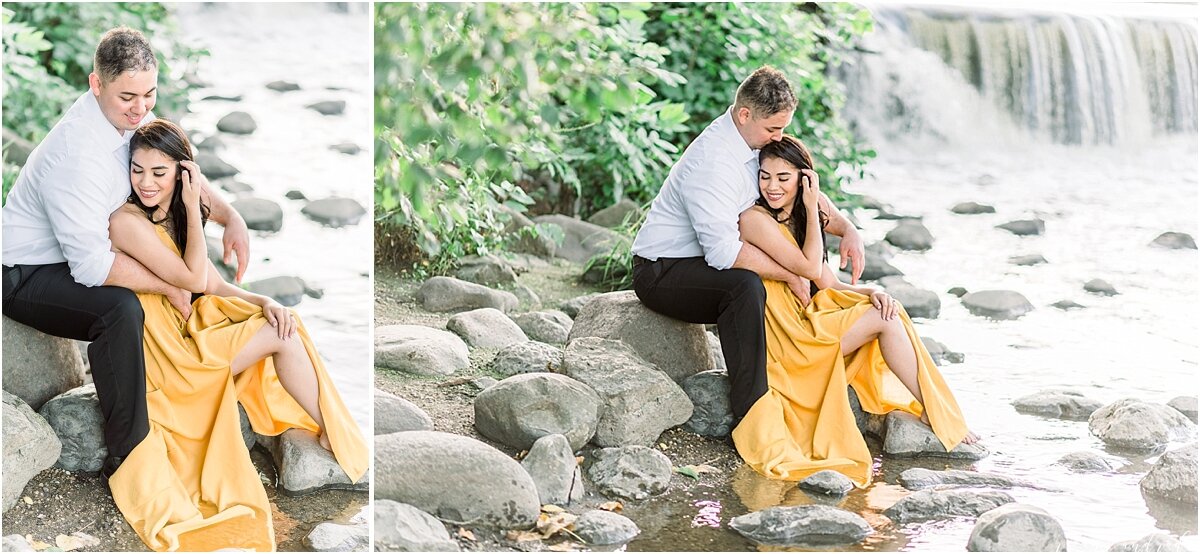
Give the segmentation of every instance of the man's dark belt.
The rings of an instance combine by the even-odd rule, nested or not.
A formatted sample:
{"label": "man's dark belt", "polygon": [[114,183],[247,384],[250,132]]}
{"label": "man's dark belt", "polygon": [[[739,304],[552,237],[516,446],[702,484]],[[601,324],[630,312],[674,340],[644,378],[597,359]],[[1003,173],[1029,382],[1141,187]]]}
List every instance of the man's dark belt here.
{"label": "man's dark belt", "polygon": [[648,263],[652,263],[651,261],[637,255],[633,255],[632,259],[634,267],[644,264]]}

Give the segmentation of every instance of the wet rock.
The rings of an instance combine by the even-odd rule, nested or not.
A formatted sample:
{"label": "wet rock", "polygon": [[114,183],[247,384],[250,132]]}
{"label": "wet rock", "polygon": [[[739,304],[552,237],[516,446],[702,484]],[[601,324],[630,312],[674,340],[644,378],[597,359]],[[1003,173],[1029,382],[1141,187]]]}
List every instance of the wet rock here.
{"label": "wet rock", "polygon": [[492,363],[492,369],[504,377],[525,373],[542,372],[554,372],[561,363],[562,353],[558,348],[547,344],[535,341],[527,341],[510,345],[498,352]]}
{"label": "wet rock", "polygon": [[801,489],[823,495],[839,497],[843,496],[854,489],[854,484],[850,479],[837,471],[829,470],[823,470],[814,473],[805,479],[799,482],[797,486]]}
{"label": "wet rock", "polygon": [[856,392],[851,385],[847,387],[848,400],[855,419],[856,426],[861,434],[874,436],[876,438],[882,440],[886,434],[886,415],[872,414],[867,412],[862,409],[861,403]]}
{"label": "wet rock", "polygon": [[3,152],[4,162],[20,166],[24,166],[36,145],[10,130],[4,127],[2,134]]}
{"label": "wet rock", "polygon": [[731,409],[729,397],[730,387],[727,372],[723,370],[708,370],[691,376],[683,380],[681,386],[693,405],[693,414],[683,426],[684,430],[703,436],[720,437],[728,436],[732,430],[734,419]]}
{"label": "wet rock", "polygon": [[528,338],[515,322],[506,316],[502,311],[492,308],[482,308],[460,313],[451,317],[447,323],[447,329],[460,336],[469,346],[479,348],[503,348],[516,343],[527,342]]}
{"label": "wet rock", "polygon": [[1165,533],[1154,533],[1137,540],[1121,541],[1110,546],[1108,552],[1188,552],[1187,548],[1177,539]]}
{"label": "wet rock", "polygon": [[248,415],[240,402],[238,405],[240,431],[245,445],[248,450],[252,449],[255,445],[257,441],[257,437],[250,423]]}
{"label": "wet rock", "polygon": [[254,190],[252,186],[232,178],[225,178],[215,181],[217,185],[224,190],[233,194],[238,195],[251,194]]}
{"label": "wet rock", "polygon": [[1120,293],[1109,283],[1101,279],[1092,279],[1084,284],[1084,289],[1085,291],[1106,296],[1112,296]]}
{"label": "wet rock", "polygon": [[200,151],[195,157],[195,162],[200,166],[201,170],[205,177],[211,180],[216,180],[234,176],[241,172],[240,170],[226,162],[215,154],[207,151]]}
{"label": "wet rock", "polygon": [[635,445],[609,448],[600,448],[592,452],[594,460],[587,469],[587,475],[603,494],[635,500],[643,500],[666,491],[671,477],[671,462],[663,453],[648,447]]}
{"label": "wet rock", "polygon": [[859,199],[860,206],[865,209],[879,210],[887,208],[888,206],[877,198],[867,195],[862,195]]}
{"label": "wet rock", "polygon": [[302,208],[301,212],[310,219],[324,225],[335,228],[357,225],[367,211],[357,201],[346,198],[333,197],[311,201]]}
{"label": "wet rock", "polygon": [[217,124],[217,129],[227,133],[244,135],[253,133],[257,129],[257,125],[253,118],[247,113],[243,111],[234,111],[221,118]]}
{"label": "wet rock", "polygon": [[574,523],[574,532],[588,545],[612,545],[623,544],[630,541],[639,534],[640,530],[634,522],[628,518],[619,514],[603,510],[590,510],[582,514]]}
{"label": "wet rock", "polygon": [[471,256],[459,260],[459,268],[455,274],[457,278],[482,285],[489,286],[514,283],[517,276],[510,264],[493,255],[485,256]]}
{"label": "wet rock", "polygon": [[1175,409],[1190,419],[1193,423],[1197,423],[1197,398],[1194,396],[1180,396],[1174,398],[1167,403],[1168,406]]}
{"label": "wet rock", "polygon": [[447,331],[416,325],[388,325],[375,328],[375,366],[382,367],[419,375],[448,375],[470,366],[468,346],[458,336]]}
{"label": "wet rock", "polygon": [[948,452],[930,428],[920,422],[918,418],[905,412],[893,411],[886,416],[886,435],[884,441],[884,453],[894,457],[911,457],[924,456],[974,460],[982,459],[988,455],[988,451],[979,444],[969,444],[961,443]]}
{"label": "wet rock", "polygon": [[714,369],[718,369],[723,370],[727,369],[722,346],[721,346],[719,337],[714,332],[708,332],[707,335],[711,357],[713,361]]}
{"label": "wet rock", "polygon": [[346,106],[346,102],[341,100],[334,100],[330,101],[321,101],[305,106],[326,116],[339,115],[343,113]]}
{"label": "wet rock", "polygon": [[1155,246],[1163,247],[1171,249],[1197,249],[1197,245],[1194,239],[1190,235],[1180,232],[1165,232],[1154,239],[1151,244]]}
{"label": "wet rock", "polygon": [[585,305],[595,298],[601,295],[601,293],[592,293],[576,297],[563,301],[560,305],[560,310],[574,320]]}
{"label": "wet rock", "polygon": [[300,303],[305,295],[320,299],[324,291],[312,287],[300,278],[292,276],[278,276],[244,284],[245,288],[251,292],[273,298],[281,304],[288,307],[294,306]]}
{"label": "wet rock", "polygon": [[[53,429],[44,418],[18,397],[5,391],[3,395],[3,412],[2,416],[3,438],[3,484],[3,511],[6,511],[16,503],[28,481],[43,470],[52,467],[59,458],[62,446]],[[6,536],[5,545],[7,551],[8,541]]]}
{"label": "wet rock", "polygon": [[104,421],[94,384],[88,384],[63,393],[47,401],[38,412],[54,431],[62,445],[61,452],[54,466],[69,471],[98,472],[107,453],[107,448],[104,441],[103,430]]}
{"label": "wet rock", "polygon": [[285,193],[285,197],[290,200],[308,200],[304,193],[298,190],[293,189]]}
{"label": "wet rock", "polygon": [[375,487],[375,497],[409,504],[442,519],[504,529],[522,528],[527,529],[533,526],[541,510],[535,484],[519,463],[493,447],[469,437],[433,431],[411,431],[375,436],[375,469],[379,477]]}
{"label": "wet rock", "polygon": [[681,382],[686,377],[713,367],[707,336],[703,326],[684,322],[654,312],[644,306],[632,290],[599,295],[582,307],[575,319],[568,342],[585,337],[595,337],[621,341],[638,355],[677,382]]}
{"label": "wet rock", "polygon": [[592,224],[607,228],[616,228],[621,226],[627,222],[635,222],[642,216],[640,208],[637,204],[628,199],[622,199],[617,203],[601,210],[589,217],[587,221]]}
{"label": "wet rock", "polygon": [[875,218],[879,220],[921,220],[920,216],[900,214],[892,212],[889,208],[884,208],[879,210]]}
{"label": "wet rock", "polygon": [[752,541],[762,544],[773,545],[848,544],[856,543],[874,532],[871,527],[860,515],[829,506],[819,505],[803,505],[798,506],[774,507],[736,517],[730,521],[729,526]]}
{"label": "wet rock", "polygon": [[433,516],[413,506],[386,499],[375,499],[373,503],[374,519],[374,547],[376,551],[387,552],[451,552],[460,551],[457,543],[451,539],[444,525]]}
{"label": "wet rock", "polygon": [[916,251],[923,251],[931,249],[934,240],[930,231],[918,220],[904,220],[885,235],[885,241],[903,250]]}
{"label": "wet rock", "polygon": [[371,471],[364,474],[357,483],[353,482],[337,462],[332,453],[323,448],[319,443],[317,434],[304,429],[292,428],[278,436],[270,437],[263,435],[258,436],[259,443],[264,445],[271,454],[278,473],[278,486],[280,491],[289,496],[300,496],[320,490],[336,489],[341,490],[369,491],[370,487]]}
{"label": "wet rock", "polygon": [[513,286],[512,292],[518,299],[520,307],[527,310],[536,310],[541,308],[541,299],[533,289],[527,286],[520,284]]}
{"label": "wet rock", "polygon": [[48,335],[4,316],[3,321],[3,390],[18,396],[33,409],[37,410],[48,400],[60,394],[82,385],[84,380],[84,365],[79,349],[72,340]]}
{"label": "wet rock", "polygon": [[434,429],[434,424],[430,416],[423,410],[411,402],[407,400],[380,389],[376,389],[374,393],[374,435],[380,435],[404,431],[426,431]]}
{"label": "wet rock", "polygon": [[1073,301],[1064,299],[1054,303],[1050,306],[1066,311],[1073,309],[1079,309],[1087,307],[1077,303]]}
{"label": "wet rock", "polygon": [[1033,305],[1022,295],[1018,292],[1005,290],[986,290],[966,294],[962,298],[963,305],[974,315],[995,319],[1016,319],[1034,309]]}
{"label": "wet rock", "polygon": [[1097,453],[1088,451],[1080,451],[1067,454],[1060,458],[1057,463],[1066,467],[1072,472],[1079,473],[1109,472],[1117,469],[1116,465],[1103,456]]}
{"label": "wet rock", "polygon": [[977,487],[1000,488],[1027,487],[1031,484],[998,473],[974,471],[952,470],[937,471],[923,468],[911,468],[902,472],[899,478],[900,484],[908,490],[920,490],[935,487]]}
{"label": "wet rock", "polygon": [[1147,403],[1133,398],[1125,398],[1103,407],[1093,413],[1089,419],[1089,431],[1110,446],[1120,448],[1139,450],[1155,450],[1168,444],[1171,440],[1188,438],[1194,431],[1196,425],[1175,409],[1163,405]]}
{"label": "wet rock", "polygon": [[484,436],[518,449],[528,449],[539,439],[547,435],[560,434],[567,438],[572,449],[579,449],[595,435],[601,417],[602,399],[589,387],[567,376],[550,373],[530,373],[509,377],[481,392],[474,401],[475,427]]}
{"label": "wet rock", "polygon": [[950,294],[960,298],[968,293],[967,289],[963,287],[956,286],[949,289],[946,292]]}
{"label": "wet rock", "polygon": [[282,209],[275,201],[259,198],[241,198],[230,203],[237,212],[242,215],[249,229],[261,231],[276,232],[281,229],[283,216]]}
{"label": "wet rock", "polygon": [[1032,266],[1049,262],[1040,254],[1030,254],[1028,255],[1024,255],[1011,257],[1007,260],[1012,264],[1020,266]]}
{"label": "wet rock", "polygon": [[200,151],[214,152],[225,148],[226,146],[225,140],[219,135],[212,135],[199,142],[196,146]]}
{"label": "wet rock", "polygon": [[562,506],[583,497],[584,491],[581,473],[574,451],[566,437],[561,434],[550,434],[537,439],[530,448],[521,465],[531,477],[538,492],[539,500],[542,505],[551,504]]}
{"label": "wet rock", "polygon": [[278,92],[288,92],[302,89],[298,84],[290,81],[277,80],[271,82],[266,85],[266,88]]}
{"label": "wet rock", "polygon": [[1007,493],[998,491],[968,491],[967,490],[923,490],[915,492],[905,497],[884,512],[887,517],[899,524],[964,517],[976,518],[984,513],[1006,504],[1015,502],[1014,498]]}
{"label": "wet rock", "polygon": [[314,527],[312,531],[302,540],[304,546],[314,552],[370,552],[370,545],[369,532],[366,524],[347,525],[331,522],[323,522]]}
{"label": "wet rock", "polygon": [[609,229],[561,214],[537,216],[533,221],[539,224],[547,223],[559,226],[563,232],[563,241],[557,246],[554,256],[582,264],[588,262],[593,256],[606,254],[610,253],[615,245],[627,241],[623,237]]}
{"label": "wet rock", "polygon": [[[221,239],[210,236],[206,236],[207,255],[217,270],[226,281],[231,283],[235,282],[236,272],[236,265],[230,264],[226,264],[223,259],[224,248]],[[236,255],[231,251],[231,261],[236,262]]]}
{"label": "wet rock", "polygon": [[1011,403],[1018,412],[1022,413],[1069,420],[1087,420],[1093,412],[1103,407],[1102,403],[1096,400],[1085,397],[1082,393],[1073,390],[1054,389],[1041,391],[1015,400]]}
{"label": "wet rock", "polygon": [[650,445],[668,428],[687,422],[692,417],[693,407],[686,393],[663,373],[654,369],[621,342],[593,337],[573,339],[565,349],[560,372],[591,387],[602,399],[603,407],[594,442],[600,446]]}
{"label": "wet rock", "polygon": [[1009,503],[981,515],[973,529],[967,545],[967,550],[973,552],[1063,552],[1067,550],[1067,542],[1061,524],[1043,509],[1030,505],[1018,503]]}
{"label": "wet rock", "polygon": [[886,291],[898,301],[900,302],[910,317],[936,319],[940,312],[941,301],[935,292],[918,288],[905,282],[894,285],[886,286]]}
{"label": "wet rock", "polygon": [[877,280],[884,277],[891,276],[899,276],[904,274],[902,271],[896,268],[882,258],[869,252],[865,253],[865,260],[864,269],[861,278],[864,280]]}
{"label": "wet rock", "polygon": [[1042,235],[1045,231],[1045,221],[1038,218],[1026,220],[1017,220],[996,226],[997,228],[1009,231],[1019,236]]}
{"label": "wet rock", "polygon": [[505,311],[516,309],[518,302],[517,298],[511,293],[496,290],[480,285],[448,277],[439,276],[428,279],[417,292],[416,298],[422,305],[424,309],[433,312],[445,312],[458,310],[484,308],[493,308]]}
{"label": "wet rock", "polygon": [[1164,453],[1140,482],[1140,488],[1145,495],[1193,506],[1197,505],[1197,443],[1191,443],[1182,448]]}
{"label": "wet rock", "polygon": [[[34,552],[36,551],[30,543],[22,536],[18,534],[12,534],[3,537],[0,549],[5,552]],[[6,501],[5,508],[6,510],[9,506]]]}
{"label": "wet rock", "polygon": [[354,143],[348,142],[344,142],[329,146],[330,149],[346,155],[356,155],[362,151],[361,147]]}
{"label": "wet rock", "polygon": [[921,341],[936,364],[941,365],[944,363],[961,363],[966,360],[964,354],[952,351],[944,344],[930,337],[921,337]]}
{"label": "wet rock", "polygon": [[958,214],[965,214],[969,215],[989,213],[995,213],[996,211],[993,206],[981,204],[974,202],[963,202],[965,203],[960,203],[951,208],[951,212]]}
{"label": "wet rock", "polygon": [[562,311],[554,310],[524,313],[513,317],[514,320],[530,339],[549,344],[561,345],[566,343],[573,323],[572,318]]}
{"label": "wet rock", "polygon": [[232,95],[213,94],[205,96],[200,100],[205,101],[216,101],[237,102],[241,102],[243,99],[243,95],[238,94]]}

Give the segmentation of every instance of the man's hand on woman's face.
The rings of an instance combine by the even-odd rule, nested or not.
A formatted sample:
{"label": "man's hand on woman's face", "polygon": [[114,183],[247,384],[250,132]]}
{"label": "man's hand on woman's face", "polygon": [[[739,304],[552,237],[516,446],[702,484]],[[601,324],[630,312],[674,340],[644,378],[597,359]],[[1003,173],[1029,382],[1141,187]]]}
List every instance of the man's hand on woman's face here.
{"label": "man's hand on woman's face", "polygon": [[851,276],[851,284],[856,285],[864,270],[865,266],[865,252],[863,242],[861,237],[857,230],[852,228],[845,233],[840,242],[839,253],[841,261],[840,268],[845,269],[848,261],[850,261],[852,269]]}

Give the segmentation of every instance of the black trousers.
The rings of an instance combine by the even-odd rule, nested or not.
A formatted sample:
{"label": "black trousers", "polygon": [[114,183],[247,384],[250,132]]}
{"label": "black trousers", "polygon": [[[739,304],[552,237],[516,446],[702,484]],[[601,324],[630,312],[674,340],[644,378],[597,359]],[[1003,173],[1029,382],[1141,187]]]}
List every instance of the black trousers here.
{"label": "black trousers", "polygon": [[92,374],[105,423],[104,432],[109,456],[126,457],[148,433],[143,338],[144,313],[135,294],[126,288],[109,286],[87,287],[74,281],[66,262],[56,264],[3,266],[3,312],[5,316],[50,335],[91,342],[88,351]]}
{"label": "black trousers", "polygon": [[735,421],[740,422],[756,400],[767,392],[765,329],[765,307],[766,293],[760,277],[752,271],[741,269],[717,270],[708,265],[703,258],[662,258],[652,262],[635,256],[633,275],[634,291],[643,304],[654,311],[672,318],[699,324],[717,324],[731,387],[730,400]]}

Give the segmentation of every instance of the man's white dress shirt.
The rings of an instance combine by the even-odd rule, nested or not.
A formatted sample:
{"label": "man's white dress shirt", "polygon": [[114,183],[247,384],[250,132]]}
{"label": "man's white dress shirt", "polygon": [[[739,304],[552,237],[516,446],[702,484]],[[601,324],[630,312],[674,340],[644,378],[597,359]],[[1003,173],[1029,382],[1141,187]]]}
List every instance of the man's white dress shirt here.
{"label": "man's white dress shirt", "polygon": [[708,265],[716,269],[727,269],[732,267],[742,246],[739,236],[738,221],[740,213],[751,206],[759,196],[758,185],[758,152],[750,148],[735,127],[731,108],[715,120],[692,142],[672,168],[633,243],[632,253],[646,259],[704,257]]}
{"label": "man's white dress shirt", "polygon": [[[3,207],[3,265],[10,266],[19,264],[40,265],[67,262],[74,280],[86,286],[99,286],[105,282],[115,258],[109,238],[108,226],[109,216],[124,203],[131,192],[129,172],[130,153],[128,147],[132,132],[121,133],[105,118],[94,95],[88,90],[74,103],[31,154],[21,171]],[[148,113],[141,123],[150,122],[154,117]]]}

